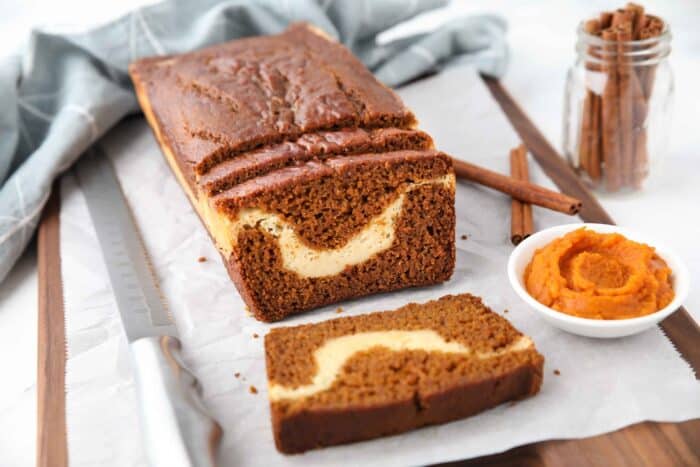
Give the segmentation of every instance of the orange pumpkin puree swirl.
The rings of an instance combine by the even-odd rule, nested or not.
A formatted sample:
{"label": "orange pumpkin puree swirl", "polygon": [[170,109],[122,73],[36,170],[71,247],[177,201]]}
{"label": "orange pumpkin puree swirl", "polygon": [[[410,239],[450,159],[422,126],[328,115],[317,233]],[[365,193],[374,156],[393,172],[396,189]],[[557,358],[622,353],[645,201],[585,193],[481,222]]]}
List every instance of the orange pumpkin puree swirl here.
{"label": "orange pumpkin puree swirl", "polygon": [[637,317],[653,313],[665,307],[673,300],[674,294],[671,281],[672,272],[664,260],[657,255],[653,247],[630,240],[619,234],[604,234],[581,228],[554,240],[536,252],[525,270],[524,279],[527,292],[541,303],[558,311],[575,316],[594,319],[623,319]]}

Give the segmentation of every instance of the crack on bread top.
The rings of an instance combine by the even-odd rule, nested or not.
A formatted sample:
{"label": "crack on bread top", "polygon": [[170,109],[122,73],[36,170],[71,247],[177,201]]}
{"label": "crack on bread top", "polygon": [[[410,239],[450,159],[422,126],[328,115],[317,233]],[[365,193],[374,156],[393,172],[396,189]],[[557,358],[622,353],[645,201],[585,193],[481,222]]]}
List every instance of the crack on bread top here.
{"label": "crack on bread top", "polygon": [[[217,164],[242,152],[300,137],[305,133],[363,126],[368,128],[385,127],[410,128],[415,126],[415,118],[394,93],[376,80],[368,70],[342,45],[328,40],[305,26],[295,26],[276,36],[265,36],[238,40],[160,61],[148,59],[134,63],[130,68],[134,80],[140,80],[159,122],[177,157],[193,162],[196,173],[201,175]],[[198,140],[216,144],[215,150]]]}

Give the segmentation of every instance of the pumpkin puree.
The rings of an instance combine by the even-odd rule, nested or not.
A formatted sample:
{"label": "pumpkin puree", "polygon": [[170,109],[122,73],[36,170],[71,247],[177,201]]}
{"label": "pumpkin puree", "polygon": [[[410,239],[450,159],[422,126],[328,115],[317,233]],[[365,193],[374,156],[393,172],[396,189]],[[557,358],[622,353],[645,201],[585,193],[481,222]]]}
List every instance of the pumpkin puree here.
{"label": "pumpkin puree", "polygon": [[643,316],[664,308],[674,297],[671,281],[671,271],[664,260],[660,258],[650,246],[632,241],[619,234],[603,234],[582,228],[554,240],[544,247],[536,251],[524,274],[526,289],[539,302],[561,312],[580,317],[596,319],[622,319]]}

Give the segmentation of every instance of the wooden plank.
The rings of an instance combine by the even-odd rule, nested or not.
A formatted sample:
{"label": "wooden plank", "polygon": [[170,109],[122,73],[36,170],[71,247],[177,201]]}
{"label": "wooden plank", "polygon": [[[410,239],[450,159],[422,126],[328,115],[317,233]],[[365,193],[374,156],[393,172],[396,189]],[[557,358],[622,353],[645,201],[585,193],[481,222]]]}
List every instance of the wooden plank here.
{"label": "wooden plank", "polygon": [[583,439],[547,441],[514,448],[503,453],[464,461],[441,464],[442,467],[467,467],[476,466],[503,467],[516,465],[521,466],[615,466],[630,467],[647,466],[652,467],[690,465],[700,465],[700,419],[679,423],[659,423],[645,422],[610,433]]}
{"label": "wooden plank", "polygon": [[38,361],[37,388],[37,437],[36,466],[41,467],[64,467],[68,465],[65,407],[65,375],[66,353],[64,316],[60,260],[59,237],[60,233],[59,226],[60,198],[57,181],[42,215],[38,233]]}

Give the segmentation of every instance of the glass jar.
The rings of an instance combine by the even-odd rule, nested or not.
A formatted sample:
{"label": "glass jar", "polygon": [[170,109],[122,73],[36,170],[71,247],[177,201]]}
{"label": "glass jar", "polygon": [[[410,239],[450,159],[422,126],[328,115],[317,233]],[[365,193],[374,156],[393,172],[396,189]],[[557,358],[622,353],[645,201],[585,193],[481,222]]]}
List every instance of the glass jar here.
{"label": "glass jar", "polygon": [[667,151],[674,88],[673,75],[668,60],[671,48],[671,34],[666,22],[660,35],[643,40],[627,41],[605,40],[611,36],[604,34],[600,37],[587,32],[583,22],[577,30],[577,60],[568,73],[565,96],[563,145],[566,158],[590,187],[610,192],[641,190],[650,173],[654,172]]}

